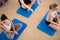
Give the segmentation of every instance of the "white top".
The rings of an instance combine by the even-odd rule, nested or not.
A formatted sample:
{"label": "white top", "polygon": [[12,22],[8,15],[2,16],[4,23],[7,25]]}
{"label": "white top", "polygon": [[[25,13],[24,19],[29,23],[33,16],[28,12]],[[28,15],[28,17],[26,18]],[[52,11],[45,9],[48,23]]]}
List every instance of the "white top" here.
{"label": "white top", "polygon": [[11,28],[11,23],[8,19],[7,21],[10,23],[9,26],[6,25],[2,22],[4,26],[7,30],[10,30]]}
{"label": "white top", "polygon": [[51,20],[50,18],[49,20],[49,18],[51,14],[52,20],[54,19],[56,17],[57,13],[58,12],[53,13],[55,12],[50,12],[50,10],[46,18],[46,19],[49,23]]}

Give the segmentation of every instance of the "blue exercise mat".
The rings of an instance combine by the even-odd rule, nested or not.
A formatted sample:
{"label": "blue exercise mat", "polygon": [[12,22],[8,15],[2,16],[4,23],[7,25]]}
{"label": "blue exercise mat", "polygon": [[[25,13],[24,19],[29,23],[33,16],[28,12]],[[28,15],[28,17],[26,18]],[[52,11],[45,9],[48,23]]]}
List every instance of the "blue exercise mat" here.
{"label": "blue exercise mat", "polygon": [[39,23],[37,28],[47,34],[51,36],[53,36],[55,34],[56,30],[53,29],[46,24],[46,17],[48,13],[47,11],[47,13],[40,23]]}
{"label": "blue exercise mat", "polygon": [[[28,13],[27,9],[23,9],[21,6],[17,11],[17,14],[19,14],[25,17],[29,18],[32,14],[32,12],[30,10]],[[32,8],[34,11],[36,9],[38,5],[37,0],[34,5],[33,4]]]}
{"label": "blue exercise mat", "polygon": [[[26,24],[16,19],[15,18],[12,22],[14,23],[12,24],[21,23],[22,25],[23,26],[19,29],[18,34],[19,35],[15,35],[13,39],[13,40],[17,40],[18,38],[22,33],[27,26]],[[0,35],[0,40],[9,40],[6,36],[6,35],[3,31]]]}
{"label": "blue exercise mat", "polygon": [[[2,5],[4,4],[0,3],[0,7],[4,6]],[[4,0],[4,2],[7,2],[9,0]]]}
{"label": "blue exercise mat", "polygon": [[60,12],[56,12],[58,13],[59,16],[60,14]]}

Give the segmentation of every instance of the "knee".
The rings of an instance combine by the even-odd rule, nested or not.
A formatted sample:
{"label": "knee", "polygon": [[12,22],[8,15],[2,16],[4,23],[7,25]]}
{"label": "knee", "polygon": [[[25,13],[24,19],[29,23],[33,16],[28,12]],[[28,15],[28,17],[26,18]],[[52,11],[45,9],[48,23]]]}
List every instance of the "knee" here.
{"label": "knee", "polygon": [[59,31],[60,29],[59,27],[55,30]]}

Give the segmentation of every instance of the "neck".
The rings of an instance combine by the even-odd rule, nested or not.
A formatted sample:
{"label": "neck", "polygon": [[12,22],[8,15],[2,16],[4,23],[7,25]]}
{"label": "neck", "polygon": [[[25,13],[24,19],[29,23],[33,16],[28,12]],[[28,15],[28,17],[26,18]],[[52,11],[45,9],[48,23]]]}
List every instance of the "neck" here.
{"label": "neck", "polygon": [[56,13],[56,11],[54,10],[50,10],[50,12]]}

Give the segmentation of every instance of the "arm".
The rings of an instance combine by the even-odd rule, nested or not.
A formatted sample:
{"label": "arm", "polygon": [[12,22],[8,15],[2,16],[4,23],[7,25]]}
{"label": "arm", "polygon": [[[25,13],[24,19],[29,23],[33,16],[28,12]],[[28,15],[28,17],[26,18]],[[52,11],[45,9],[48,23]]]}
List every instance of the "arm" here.
{"label": "arm", "polygon": [[56,25],[58,25],[58,23],[54,22],[53,21],[52,15],[51,17],[50,15],[51,23],[52,23]]}
{"label": "arm", "polygon": [[30,7],[25,4],[23,0],[21,0],[22,5],[23,5],[29,9],[32,9]]}
{"label": "arm", "polygon": [[13,23],[12,26],[14,34],[18,35],[17,30],[16,32],[15,28]]}
{"label": "arm", "polygon": [[12,26],[14,32],[15,30],[15,28],[13,23]]}
{"label": "arm", "polygon": [[11,26],[13,30],[14,32],[15,30],[15,29],[14,25],[10,19],[7,19],[11,22]]}
{"label": "arm", "polygon": [[5,32],[9,33],[13,33],[13,31],[11,31],[7,30],[4,26],[0,25],[0,26]]}
{"label": "arm", "polygon": [[12,30],[13,28],[13,33],[17,35],[18,35],[17,30],[16,32],[15,27],[11,20],[10,19],[11,25]]}

